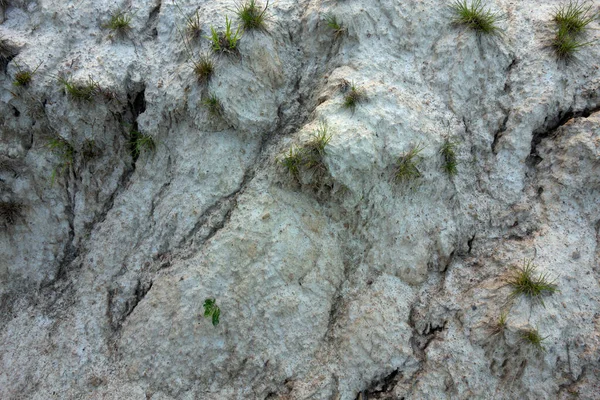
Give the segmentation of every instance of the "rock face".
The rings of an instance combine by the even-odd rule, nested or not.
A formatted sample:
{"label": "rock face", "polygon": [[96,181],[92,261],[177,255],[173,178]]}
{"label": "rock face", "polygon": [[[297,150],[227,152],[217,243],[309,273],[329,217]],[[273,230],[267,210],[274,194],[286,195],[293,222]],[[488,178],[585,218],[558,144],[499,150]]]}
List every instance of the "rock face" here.
{"label": "rock face", "polygon": [[[548,45],[554,36],[556,1],[496,1],[485,6],[502,13],[501,35],[486,36],[452,23],[452,13],[443,0],[415,0],[281,0],[268,3],[266,30],[244,31],[236,52],[214,56],[215,70],[207,82],[198,82],[191,62],[210,50],[210,26],[222,31],[228,15],[238,27],[233,0],[178,1],[138,0],[117,4],[106,1],[0,0],[4,12],[0,33],[0,399],[599,399],[600,394],[600,44],[581,47],[575,60],[559,61]],[[539,299],[512,295],[511,276],[529,262],[559,289]],[[419,178],[396,179],[400,157],[421,148],[414,158]],[[118,6],[131,18],[129,29],[119,33],[106,26]],[[440,148],[454,142],[458,174],[448,176]],[[203,317],[203,302],[213,297],[222,312],[218,326]],[[196,37],[186,36],[186,19],[197,11],[202,31]],[[284,153],[306,157],[296,173],[283,168]],[[222,103],[221,115],[210,115],[204,102],[212,92]],[[332,135],[323,152],[315,149],[314,133],[322,129]],[[39,67],[26,87],[13,85],[16,74]],[[523,338],[532,328],[541,334],[543,350]],[[90,97],[67,91],[64,84],[89,86]],[[346,28],[335,33],[324,20],[329,12]],[[344,107],[346,95],[360,94],[356,107]],[[153,137],[154,146],[138,141],[137,151],[132,139]]]}

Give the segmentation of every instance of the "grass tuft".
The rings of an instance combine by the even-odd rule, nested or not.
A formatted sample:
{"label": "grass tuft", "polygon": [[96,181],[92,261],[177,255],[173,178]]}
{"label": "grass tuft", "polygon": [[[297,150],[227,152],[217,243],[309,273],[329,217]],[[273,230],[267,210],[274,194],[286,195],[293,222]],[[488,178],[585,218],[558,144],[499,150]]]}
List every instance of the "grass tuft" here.
{"label": "grass tuft", "polygon": [[543,294],[550,294],[554,293],[558,290],[556,284],[548,279],[548,273],[536,274],[536,267],[531,261],[527,261],[523,267],[515,267],[513,274],[508,280],[508,285],[512,286],[512,292],[510,296],[512,298],[522,295],[539,302],[544,305],[542,298]]}
{"label": "grass tuft", "polygon": [[74,162],[75,152],[73,145],[65,139],[59,136],[49,139],[46,145],[51,151],[59,157],[59,165],[53,169],[51,177],[51,184],[52,186],[57,175],[61,174],[71,166],[72,166]]}
{"label": "grass tuft", "polygon": [[326,171],[326,167],[324,163],[324,158],[327,154],[326,149],[331,139],[331,135],[326,124],[322,123],[312,135],[310,140],[301,147],[291,146],[287,153],[284,154],[278,161],[290,174],[295,179],[299,181],[301,170],[310,173],[314,181],[315,185],[319,186],[322,182]]}
{"label": "grass tuft", "polygon": [[202,103],[207,109],[210,115],[215,116],[213,117],[218,117],[222,116],[223,111],[223,107],[221,102],[218,98],[215,93],[210,93],[207,98],[202,101]]}
{"label": "grass tuft", "polygon": [[304,152],[302,148],[298,148],[294,146],[291,146],[288,152],[283,155],[278,161],[289,173],[294,179],[299,179],[300,168],[303,164],[304,156],[303,154]]}
{"label": "grass tuft", "polygon": [[442,146],[440,150],[443,160],[443,170],[450,176],[456,175],[458,171],[457,168],[456,147],[456,143],[447,139],[446,139]]}
{"label": "grass tuft", "polygon": [[130,133],[130,150],[132,157],[135,161],[143,151],[155,151],[156,145],[151,135],[144,134],[136,130],[132,130]]}
{"label": "grass tuft", "polygon": [[579,1],[568,1],[570,2],[562,5],[557,8],[553,19],[559,26],[559,31],[561,27],[571,34],[578,34],[583,33],[587,26],[597,17],[597,13],[591,13],[592,4],[586,4],[586,2],[579,3]]}
{"label": "grass tuft", "polygon": [[200,35],[201,29],[201,25],[200,20],[199,11],[197,11],[191,16],[186,17],[186,34],[191,38],[196,38]]}
{"label": "grass tuft", "polygon": [[226,15],[226,27],[225,32],[218,32],[215,28],[211,26],[211,36],[206,37],[211,40],[212,46],[212,51],[220,53],[233,53],[237,52],[237,46],[238,42],[241,38],[240,26],[235,31],[235,33],[231,27],[231,19],[230,21]]}
{"label": "grass tuft", "polygon": [[269,1],[267,0],[265,7],[262,9],[256,5],[256,0],[247,0],[242,3],[239,3],[236,9],[236,13],[242,25],[244,30],[262,30],[266,29],[265,21],[266,17],[266,12],[268,7]]}
{"label": "grass tuft", "polygon": [[131,26],[132,16],[128,15],[125,11],[117,11],[112,14],[108,22],[103,26],[106,28],[119,35],[124,35],[131,30]]}
{"label": "grass tuft", "polygon": [[502,17],[499,13],[493,12],[482,5],[482,0],[471,0],[470,4],[465,0],[455,0],[450,6],[454,16],[453,22],[458,25],[463,25],[475,31],[476,33],[481,34],[496,35],[500,33],[500,29],[497,24]]}
{"label": "grass tuft", "polygon": [[490,327],[490,333],[492,336],[501,334],[504,332],[508,325],[508,311],[502,311],[499,316],[497,320],[492,323]]}
{"label": "grass tuft", "polygon": [[199,82],[204,83],[208,81],[214,72],[214,62],[212,58],[209,54],[204,54],[199,56],[199,60],[192,59],[193,70]]}
{"label": "grass tuft", "polygon": [[59,78],[59,82],[63,85],[65,92],[74,99],[84,101],[91,101],[95,96],[101,92],[100,86],[98,82],[94,81],[91,75],[85,83],[76,83],[66,78]]}
{"label": "grass tuft", "polygon": [[0,227],[6,229],[10,226],[15,225],[22,217],[23,208],[22,204],[12,201],[0,201]]}
{"label": "grass tuft", "polygon": [[347,32],[347,28],[338,20],[336,15],[330,13],[326,13],[324,16],[325,21],[328,27],[332,32],[335,38],[337,38],[343,35]]}
{"label": "grass tuft", "polygon": [[417,144],[414,146],[407,152],[398,158],[395,169],[395,180],[398,182],[407,182],[421,177],[422,175],[418,168],[419,163],[423,160],[419,153],[425,148]]}
{"label": "grass tuft", "polygon": [[522,331],[521,336],[522,340],[531,345],[536,349],[542,352],[545,352],[545,348],[542,343],[547,337],[542,337],[539,333],[537,329],[532,328]]}
{"label": "grass tuft", "polygon": [[349,108],[354,110],[359,103],[363,102],[366,98],[366,94],[364,90],[358,87],[353,83],[352,83],[349,90],[346,93],[344,97],[344,102],[343,104],[345,108]]}
{"label": "grass tuft", "polygon": [[203,305],[204,309],[204,318],[210,318],[213,326],[217,326],[219,323],[220,312],[220,308],[216,304],[216,299],[212,298],[206,298]]}
{"label": "grass tuft", "polygon": [[17,72],[13,81],[13,85],[20,87],[28,87],[31,82],[41,63],[32,71],[28,69],[22,69],[17,63]]}

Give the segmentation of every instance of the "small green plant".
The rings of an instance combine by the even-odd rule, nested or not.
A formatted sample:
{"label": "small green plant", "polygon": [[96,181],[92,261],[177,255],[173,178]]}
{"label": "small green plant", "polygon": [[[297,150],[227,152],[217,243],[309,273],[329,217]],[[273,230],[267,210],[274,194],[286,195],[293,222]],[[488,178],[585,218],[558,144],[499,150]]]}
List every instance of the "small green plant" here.
{"label": "small green plant", "polygon": [[311,140],[305,144],[303,154],[304,161],[303,163],[305,167],[309,169],[314,168],[323,168],[323,158],[326,154],[326,147],[329,143],[331,139],[331,135],[329,134],[327,125],[321,124],[313,134]]}
{"label": "small green plant", "polygon": [[226,15],[226,27],[225,32],[218,32],[215,28],[211,26],[211,36],[207,37],[212,43],[212,48],[214,52],[225,53],[225,52],[232,53],[237,52],[237,44],[241,37],[240,27],[238,27],[234,33],[231,27],[231,19],[230,21]]}
{"label": "small green plant", "polygon": [[500,334],[502,334],[505,330],[508,324],[508,311],[506,310],[501,312],[497,320],[492,323],[490,327],[490,333],[492,336]]}
{"label": "small green plant", "polygon": [[131,26],[132,16],[128,15],[125,11],[120,10],[113,13],[110,18],[108,22],[103,26],[110,30],[114,33],[120,35],[124,35],[131,30]]}
{"label": "small green plant", "polygon": [[337,38],[341,36],[347,32],[347,30],[345,26],[339,21],[338,20],[336,15],[330,13],[326,13],[324,16],[325,21],[328,27],[332,32],[335,38]]}
{"label": "small green plant", "polygon": [[344,102],[343,104],[345,108],[349,108],[354,110],[359,103],[363,102],[366,98],[366,94],[364,90],[358,87],[353,83],[352,83],[349,90],[346,93],[344,97]]}
{"label": "small green plant", "polygon": [[404,154],[397,159],[395,170],[395,180],[398,182],[406,182],[421,177],[421,173],[418,168],[418,166],[422,160],[420,153],[425,148],[417,144]]}
{"label": "small green plant", "polygon": [[265,25],[266,13],[268,7],[269,1],[267,0],[265,7],[262,9],[256,5],[256,0],[247,0],[242,3],[239,3],[235,11],[242,25],[244,30],[258,30],[265,29]]}
{"label": "small green plant", "polygon": [[509,297],[514,298],[518,296],[523,295],[539,302],[544,305],[542,298],[543,294],[550,294],[554,293],[558,290],[556,284],[548,279],[548,273],[536,274],[536,267],[531,261],[527,261],[523,267],[515,267],[512,275],[508,280],[508,285],[512,286],[512,291]]}
{"label": "small green plant", "polygon": [[0,201],[0,227],[6,229],[10,226],[15,225],[19,219],[22,219],[23,215],[22,216],[23,207],[21,204],[13,201]]}
{"label": "small green plant", "polygon": [[457,161],[455,149],[456,149],[456,143],[447,139],[446,139],[443,144],[440,150],[440,154],[442,155],[443,161],[443,168],[446,173],[450,176],[456,175],[458,171],[457,168]]}
{"label": "small green plant", "polygon": [[456,0],[449,6],[454,15],[453,21],[455,24],[465,26],[475,31],[476,33],[481,34],[496,35],[500,33],[500,29],[497,24],[502,17],[499,13],[493,12],[482,5],[482,0],[471,0],[470,4],[465,0]]}
{"label": "small green plant", "polygon": [[581,3],[578,1],[569,1],[569,2],[558,7],[555,12],[553,19],[559,25],[559,29],[563,28],[571,34],[578,34],[583,33],[586,28],[597,16],[597,14],[591,12],[592,4],[587,4],[585,1]]}
{"label": "small green plant", "polygon": [[203,83],[208,81],[214,72],[214,62],[212,58],[209,54],[203,54],[197,59],[192,58],[191,61],[193,66],[193,70],[199,82]]}
{"label": "small green plant", "polygon": [[136,161],[142,151],[155,151],[156,145],[151,135],[144,134],[136,130],[132,130],[130,133],[130,146],[132,158]]}
{"label": "small green plant", "polygon": [[84,101],[91,101],[95,96],[101,92],[100,85],[90,76],[86,83],[76,83],[68,79],[63,77],[59,78],[59,83],[62,84],[65,91],[68,95],[74,99]]}
{"label": "small green plant", "polygon": [[57,137],[50,138],[47,143],[47,147],[55,154],[59,157],[59,165],[53,169],[51,177],[51,184],[52,186],[57,175],[61,174],[74,163],[75,151],[71,143],[65,139],[59,136],[55,136]]}
{"label": "small green plant", "polygon": [[207,109],[210,115],[217,117],[218,117],[222,116],[223,110],[222,104],[218,98],[215,93],[210,93],[208,97],[202,101],[202,103]]}
{"label": "small green plant", "polygon": [[216,300],[213,298],[206,298],[203,305],[204,309],[204,318],[210,318],[213,326],[217,326],[219,323],[220,312],[220,308],[216,304]]}
{"label": "small green plant", "polygon": [[545,352],[545,348],[542,343],[547,337],[542,337],[539,333],[537,329],[531,328],[532,329],[527,329],[521,332],[521,337],[523,341],[533,346],[537,350],[542,351],[540,352]]}
{"label": "small green plant", "polygon": [[198,37],[201,31],[201,27],[200,20],[199,11],[197,11],[191,16],[186,17],[186,33],[190,38],[194,38]]}
{"label": "small green plant", "polygon": [[304,161],[303,149],[300,149],[294,146],[291,146],[288,152],[283,155],[278,161],[290,174],[290,175],[296,179],[299,179],[300,168]]}
{"label": "small green plant", "polygon": [[584,42],[581,38],[587,29],[588,25],[597,17],[597,13],[591,13],[592,5],[585,2],[579,3],[579,1],[571,1],[558,7],[555,12],[553,19],[557,24],[558,28],[551,45],[558,59],[568,61],[574,58],[576,53],[583,47],[590,45],[593,41]]}
{"label": "small green plant", "polygon": [[33,71],[26,69],[21,68],[17,63],[17,71],[14,78],[13,85],[21,87],[27,87],[31,82],[33,77],[41,64],[41,62]]}

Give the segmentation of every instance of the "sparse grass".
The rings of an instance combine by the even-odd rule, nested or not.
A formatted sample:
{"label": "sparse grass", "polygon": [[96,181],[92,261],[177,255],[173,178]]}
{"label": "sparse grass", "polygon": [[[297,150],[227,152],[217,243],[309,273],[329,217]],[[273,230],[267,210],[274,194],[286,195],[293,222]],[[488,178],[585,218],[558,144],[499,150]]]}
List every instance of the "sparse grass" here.
{"label": "sparse grass", "polygon": [[219,323],[220,312],[220,308],[216,304],[216,299],[212,298],[206,298],[203,305],[204,309],[204,318],[210,318],[213,326],[217,326]]}
{"label": "sparse grass", "polygon": [[588,4],[585,1],[581,3],[578,1],[569,1],[569,2],[558,7],[554,15],[554,21],[559,25],[559,29],[562,28],[571,34],[578,34],[583,33],[586,28],[597,16],[597,14],[591,12],[592,4]]}
{"label": "sparse grass", "polygon": [[457,168],[456,147],[456,143],[446,138],[440,150],[443,160],[443,168],[446,173],[450,176],[456,175],[458,171]]}
{"label": "sparse grass", "polygon": [[59,78],[59,83],[63,85],[65,91],[68,95],[74,99],[84,101],[91,101],[95,96],[101,92],[101,90],[98,82],[94,81],[91,75],[85,83],[76,83],[68,79],[63,77]]}
{"label": "sparse grass", "polygon": [[508,280],[508,285],[512,286],[512,292],[510,296],[512,298],[522,295],[539,302],[543,305],[542,295],[555,293],[558,289],[554,281],[550,281],[547,273],[536,274],[536,267],[531,261],[527,261],[523,267],[515,267],[513,274]]}
{"label": "sparse grass", "polygon": [[31,82],[41,63],[33,70],[23,69],[17,63],[17,71],[15,77],[13,81],[13,85],[21,87],[28,87]]}
{"label": "sparse grass", "polygon": [[144,134],[136,130],[132,130],[130,133],[130,149],[132,157],[135,161],[143,151],[155,151],[156,145],[151,135]]}
{"label": "sparse grass", "polygon": [[239,3],[236,9],[236,13],[242,25],[244,30],[264,30],[266,27],[265,22],[266,16],[266,12],[268,7],[269,1],[267,0],[265,7],[261,9],[257,4],[255,0],[246,0],[242,3]]}
{"label": "sparse grass", "polygon": [[421,177],[422,175],[418,168],[419,165],[422,160],[420,153],[425,148],[418,144],[417,144],[404,154],[398,158],[395,170],[395,180],[398,182],[407,182]]}
{"label": "sparse grass", "polygon": [[557,31],[551,45],[558,59],[566,61],[572,60],[580,49],[593,43],[593,41],[584,42],[581,38],[587,29],[589,24],[597,17],[597,13],[591,13],[592,5],[586,2],[570,1],[558,7],[555,12],[553,19],[558,25]]}
{"label": "sparse grass", "polygon": [[469,5],[468,0],[456,0],[449,6],[454,15],[453,21],[455,24],[465,26],[473,30],[478,34],[497,35],[500,33],[500,29],[497,24],[500,19],[502,19],[502,15],[485,8],[481,0],[471,0]]}
{"label": "sparse grass", "polygon": [[358,87],[353,83],[352,83],[349,90],[346,93],[344,97],[344,102],[343,104],[345,108],[349,108],[354,110],[359,103],[363,102],[366,98],[366,94],[364,90]]}
{"label": "sparse grass", "polygon": [[199,11],[197,11],[191,16],[186,17],[186,33],[190,38],[194,38],[198,37],[201,31],[201,27],[200,20]]}
{"label": "sparse grass", "polygon": [[108,22],[103,26],[110,30],[114,33],[122,36],[128,33],[131,29],[131,25],[132,17],[124,11],[119,10],[113,13],[110,18]]}
{"label": "sparse grass", "polygon": [[278,161],[290,174],[290,175],[296,179],[299,179],[300,169],[303,163],[304,157],[304,152],[302,148],[298,148],[294,146],[291,146],[288,152],[283,155]]}
{"label": "sparse grass", "polygon": [[60,161],[58,166],[53,169],[51,177],[51,184],[52,186],[57,175],[62,173],[73,164],[75,155],[75,150],[71,143],[65,139],[57,135],[56,137],[49,139],[46,146],[54,153],[58,156]]}
{"label": "sparse grass", "polygon": [[320,184],[326,169],[323,159],[327,154],[326,149],[331,139],[331,135],[326,124],[322,123],[312,135],[310,140],[301,147],[291,146],[287,153],[284,154],[278,161],[290,174],[295,180],[300,180],[300,173],[302,170],[311,173],[316,185]]}
{"label": "sparse grass", "polygon": [[215,52],[224,53],[226,52],[231,53],[235,53],[237,50],[237,46],[238,42],[241,38],[240,26],[235,31],[235,33],[231,27],[231,22],[226,15],[226,27],[225,32],[218,32],[215,28],[211,26],[211,36],[207,37],[212,43],[212,50]]}
{"label": "sparse grass", "polygon": [[508,311],[502,311],[499,316],[497,320],[492,323],[490,327],[490,333],[491,335],[495,335],[502,334],[505,330],[507,326],[508,322]]}
{"label": "sparse grass", "polygon": [[222,104],[218,98],[215,93],[210,93],[207,98],[202,101],[202,103],[207,109],[210,115],[217,117],[218,117],[222,116],[223,110]]}
{"label": "sparse grass", "polygon": [[192,58],[193,71],[197,78],[199,82],[203,83],[208,81],[214,72],[214,62],[212,58],[209,54],[202,54],[197,60]]}
{"label": "sparse grass", "polygon": [[521,337],[523,341],[533,346],[537,350],[542,351],[540,352],[545,352],[545,348],[542,343],[547,337],[542,337],[539,333],[537,329],[531,328],[532,329],[527,329],[521,332]]}
{"label": "sparse grass", "polygon": [[328,27],[332,32],[335,38],[337,38],[341,36],[347,32],[347,30],[345,26],[338,20],[336,15],[329,13],[325,13],[324,16],[325,21]]}
{"label": "sparse grass", "polygon": [[23,208],[22,204],[12,201],[0,201],[0,227],[6,229],[10,226],[15,225],[22,216]]}

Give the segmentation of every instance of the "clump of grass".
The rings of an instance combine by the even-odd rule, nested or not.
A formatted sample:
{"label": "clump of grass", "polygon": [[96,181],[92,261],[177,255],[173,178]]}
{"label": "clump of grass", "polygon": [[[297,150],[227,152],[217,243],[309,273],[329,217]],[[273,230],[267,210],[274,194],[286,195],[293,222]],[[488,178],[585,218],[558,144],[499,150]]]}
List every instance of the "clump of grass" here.
{"label": "clump of grass", "polygon": [[580,49],[593,43],[592,41],[584,42],[581,38],[587,29],[588,25],[597,17],[597,13],[591,13],[592,5],[585,2],[579,3],[579,1],[570,1],[556,9],[553,19],[558,24],[558,29],[552,42],[551,45],[558,59],[566,61],[573,59],[575,55]]}
{"label": "clump of grass", "polygon": [[457,174],[458,170],[457,169],[456,147],[456,143],[446,138],[440,150],[443,160],[443,169],[449,176],[453,176]]}
{"label": "clump of grass", "polygon": [[255,0],[247,0],[242,3],[239,3],[236,9],[236,13],[242,25],[244,30],[261,30],[266,28],[265,23],[266,16],[266,12],[268,7],[269,1],[267,0],[265,7],[262,9],[257,5]]}
{"label": "clump of grass", "polygon": [[220,310],[216,303],[216,299],[212,298],[206,298],[203,305],[204,309],[204,318],[210,318],[213,326],[217,326],[219,324]]}
{"label": "clump of grass", "polygon": [[207,37],[212,43],[212,51],[220,53],[235,53],[237,50],[237,46],[238,42],[241,38],[240,26],[234,32],[231,26],[231,19],[230,21],[226,15],[226,27],[225,32],[218,32],[215,28],[211,26],[211,36]]}
{"label": "clump of grass", "polygon": [[28,87],[31,82],[41,63],[33,70],[23,69],[17,63],[17,71],[14,78],[13,83],[14,86],[23,87]]}
{"label": "clump of grass", "polygon": [[563,28],[571,34],[578,34],[583,33],[586,28],[597,16],[597,14],[591,12],[592,4],[586,4],[586,2],[579,3],[579,1],[569,1],[569,3],[563,4],[557,8],[553,18],[555,22],[559,25],[559,28]]}
{"label": "clump of grass", "polygon": [[311,173],[314,180],[317,185],[321,182],[326,169],[323,159],[326,155],[326,149],[331,139],[331,135],[326,124],[322,123],[312,135],[310,140],[301,147],[291,146],[289,150],[279,159],[279,163],[297,180],[299,180],[301,170]]}
{"label": "clump of grass", "polygon": [[299,179],[300,169],[304,161],[304,152],[302,148],[298,148],[294,146],[291,146],[288,152],[283,155],[278,161],[290,174],[290,175],[296,179]]}
{"label": "clump of grass", "polygon": [[5,229],[16,224],[18,220],[22,219],[23,205],[14,201],[0,201],[0,227]]}
{"label": "clump of grass", "polygon": [[418,168],[419,165],[422,160],[420,153],[425,148],[417,144],[404,154],[398,158],[394,172],[396,182],[407,182],[421,177],[422,175]]}
{"label": "clump of grass", "polygon": [[57,136],[49,139],[46,146],[54,153],[59,157],[59,165],[53,169],[51,177],[51,184],[52,186],[57,175],[61,174],[74,163],[75,151],[73,145],[65,139],[59,136]]}
{"label": "clump of grass", "polygon": [[108,22],[103,26],[110,30],[114,33],[123,36],[131,30],[131,25],[132,17],[124,11],[115,11],[111,16]]}
{"label": "clump of grass", "polygon": [[359,103],[363,102],[366,98],[366,94],[364,90],[358,87],[353,83],[352,83],[349,90],[348,89],[344,97],[344,102],[343,104],[345,108],[349,108],[354,110]]}
{"label": "clump of grass", "polygon": [[215,93],[210,93],[207,98],[202,101],[202,103],[207,109],[210,115],[217,117],[221,117],[223,112],[223,108],[222,104],[218,98]]}
{"label": "clump of grass", "polygon": [[132,130],[130,133],[130,149],[132,157],[134,161],[138,158],[142,151],[155,151],[156,145],[151,135],[144,134],[136,130]]}
{"label": "clump of grass", "polygon": [[345,26],[338,20],[336,15],[329,13],[324,14],[324,18],[328,28],[331,30],[335,38],[337,38],[341,36],[347,32],[347,30]]}
{"label": "clump of grass", "polygon": [[496,335],[501,334],[504,332],[507,327],[508,323],[508,311],[502,311],[499,316],[497,320],[492,323],[490,327],[490,333],[492,336]]}
{"label": "clump of grass", "polygon": [[200,20],[199,11],[197,11],[191,16],[186,17],[186,33],[190,38],[194,38],[198,37],[201,31],[201,27]]}
{"label": "clump of grass", "polygon": [[545,352],[545,348],[542,343],[547,337],[542,337],[539,333],[537,329],[531,328],[532,329],[527,329],[522,332],[521,335],[522,340],[531,345],[536,349],[542,352]]}
{"label": "clump of grass", "polygon": [[465,26],[473,30],[478,34],[496,35],[500,33],[500,29],[497,24],[502,17],[502,15],[485,8],[481,0],[471,0],[469,5],[468,0],[456,0],[449,6],[454,15],[453,21],[455,24]]}
{"label": "clump of grass", "polygon": [[557,291],[557,286],[554,282],[549,280],[547,273],[536,274],[536,267],[531,261],[527,261],[523,267],[515,267],[513,274],[508,280],[508,285],[512,287],[512,292],[510,296],[512,298],[522,295],[539,302],[544,305],[542,298],[543,294],[551,294]]}
{"label": "clump of grass", "polygon": [[197,60],[192,58],[191,62],[192,62],[194,74],[195,74],[199,82],[203,83],[208,81],[214,72],[214,62],[212,58],[209,54],[202,54]]}
{"label": "clump of grass", "polygon": [[59,83],[62,84],[65,91],[68,95],[74,99],[84,101],[91,101],[95,96],[101,92],[100,85],[90,76],[86,83],[76,83],[68,79],[63,77],[59,78]]}

